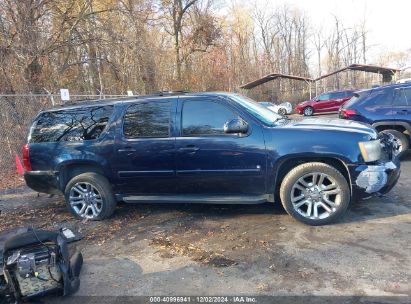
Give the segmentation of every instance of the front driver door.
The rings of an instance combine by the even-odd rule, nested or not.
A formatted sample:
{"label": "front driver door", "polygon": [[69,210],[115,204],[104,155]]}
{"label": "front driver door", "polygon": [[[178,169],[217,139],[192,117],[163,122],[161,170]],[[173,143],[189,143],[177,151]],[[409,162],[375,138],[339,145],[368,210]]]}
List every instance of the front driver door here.
{"label": "front driver door", "polygon": [[316,113],[327,112],[330,107],[332,103],[332,102],[330,99],[330,94],[326,93],[319,95],[318,99],[314,105],[313,103],[314,110]]}
{"label": "front driver door", "polygon": [[[259,125],[247,120],[231,106],[229,101],[223,98],[203,97],[183,97],[179,98],[176,124],[180,126],[180,131],[176,139],[176,167],[178,191],[182,193],[209,194],[264,194],[266,190],[265,180],[266,168],[266,153],[262,131]],[[249,130],[247,134],[224,134],[223,127],[226,122],[239,117],[246,121],[249,125]]]}

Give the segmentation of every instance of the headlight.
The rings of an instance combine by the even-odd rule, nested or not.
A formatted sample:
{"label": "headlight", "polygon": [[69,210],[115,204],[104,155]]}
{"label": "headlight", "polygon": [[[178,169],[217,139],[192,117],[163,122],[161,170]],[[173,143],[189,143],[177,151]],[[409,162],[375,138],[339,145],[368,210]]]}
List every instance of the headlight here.
{"label": "headlight", "polygon": [[373,141],[359,142],[359,146],[360,150],[365,162],[372,162],[380,159],[381,158],[382,150],[380,140],[371,140]]}

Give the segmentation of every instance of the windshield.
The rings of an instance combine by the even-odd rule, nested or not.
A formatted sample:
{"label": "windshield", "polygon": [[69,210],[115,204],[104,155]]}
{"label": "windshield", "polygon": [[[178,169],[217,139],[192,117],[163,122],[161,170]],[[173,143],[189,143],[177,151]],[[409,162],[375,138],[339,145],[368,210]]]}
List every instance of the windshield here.
{"label": "windshield", "polygon": [[283,118],[285,118],[284,117],[275,113],[271,111],[265,107],[259,104],[255,101],[250,98],[241,95],[233,94],[229,96],[232,99],[236,102],[240,104],[245,110],[265,124],[268,125],[272,125],[277,121]]}

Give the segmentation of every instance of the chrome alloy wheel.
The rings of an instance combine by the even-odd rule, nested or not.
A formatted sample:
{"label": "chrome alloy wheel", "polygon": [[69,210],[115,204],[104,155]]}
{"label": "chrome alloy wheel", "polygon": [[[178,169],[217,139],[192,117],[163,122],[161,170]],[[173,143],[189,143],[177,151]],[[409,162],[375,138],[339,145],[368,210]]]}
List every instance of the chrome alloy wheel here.
{"label": "chrome alloy wheel", "polygon": [[102,209],[103,201],[101,196],[99,192],[92,184],[85,182],[81,182],[74,184],[70,190],[69,197],[69,202],[72,208],[76,214],[83,218],[93,219],[97,217],[101,213]]}
{"label": "chrome alloy wheel", "polygon": [[305,107],[303,111],[305,116],[309,116],[313,115],[313,111],[312,107]]}
{"label": "chrome alloy wheel", "polygon": [[342,193],[340,186],[336,183],[335,179],[324,173],[314,172],[305,175],[298,179],[294,184],[291,191],[291,201],[294,208],[299,214],[306,218],[313,219],[323,219],[328,217],[336,211],[341,203]]}

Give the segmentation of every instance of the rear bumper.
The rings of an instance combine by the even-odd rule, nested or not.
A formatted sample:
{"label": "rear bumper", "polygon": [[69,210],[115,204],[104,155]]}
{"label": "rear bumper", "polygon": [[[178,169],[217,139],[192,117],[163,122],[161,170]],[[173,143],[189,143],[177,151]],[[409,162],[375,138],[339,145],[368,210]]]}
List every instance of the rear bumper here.
{"label": "rear bumper", "polygon": [[29,171],[24,173],[24,178],[27,185],[29,187],[35,191],[44,193],[55,194],[62,194],[59,183],[57,172],[49,171]]}
{"label": "rear bumper", "polygon": [[396,158],[390,161],[383,162],[373,165],[359,165],[350,167],[350,171],[352,188],[353,199],[362,199],[373,196],[385,194],[391,190],[396,184],[400,176],[400,162],[398,158]]}

